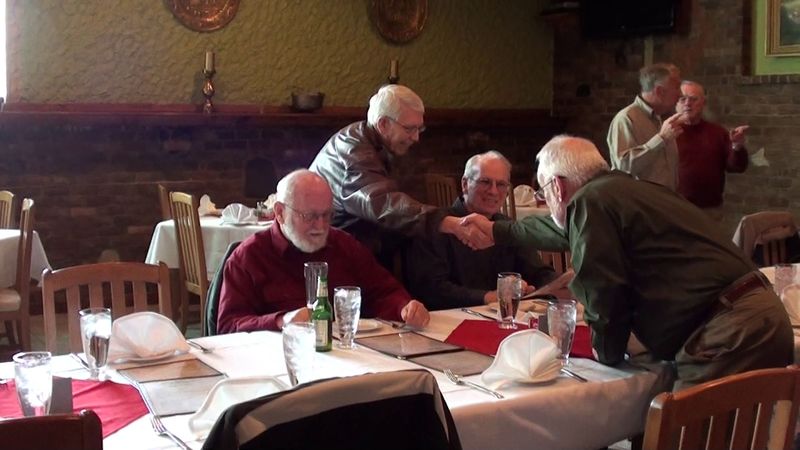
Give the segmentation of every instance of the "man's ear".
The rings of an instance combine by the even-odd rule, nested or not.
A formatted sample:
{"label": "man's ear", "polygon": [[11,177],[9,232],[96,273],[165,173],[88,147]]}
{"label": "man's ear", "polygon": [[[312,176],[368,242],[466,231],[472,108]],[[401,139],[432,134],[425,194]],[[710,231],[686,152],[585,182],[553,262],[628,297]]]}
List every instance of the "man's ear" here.
{"label": "man's ear", "polygon": [[386,116],[381,116],[378,120],[376,124],[376,128],[379,133],[379,134],[384,135],[388,132],[388,130],[390,119]]}
{"label": "man's ear", "polygon": [[566,178],[556,176],[553,181],[553,193],[558,202],[564,202],[567,194],[566,189],[567,191],[567,185]]}
{"label": "man's ear", "polygon": [[279,224],[283,225],[285,221],[285,216],[286,208],[284,204],[276,201],[273,206],[273,210],[275,215],[275,219]]}
{"label": "man's ear", "polygon": [[465,194],[467,192],[468,186],[468,178],[464,177],[462,177],[461,182],[461,188],[462,194]]}

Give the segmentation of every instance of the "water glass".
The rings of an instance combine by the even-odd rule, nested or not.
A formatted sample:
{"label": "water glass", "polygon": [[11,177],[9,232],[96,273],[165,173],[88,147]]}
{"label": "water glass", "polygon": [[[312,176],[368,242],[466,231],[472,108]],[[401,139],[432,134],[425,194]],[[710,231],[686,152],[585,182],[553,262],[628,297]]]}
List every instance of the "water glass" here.
{"label": "water glass", "polygon": [[338,287],[334,289],[334,311],[339,337],[337,347],[343,349],[352,349],[356,347],[353,341],[357,330],[360,316],[361,296],[361,292],[359,287],[347,286],[342,287]]}
{"label": "water glass", "polygon": [[316,301],[317,287],[317,283],[321,275],[327,279],[328,271],[328,266],[327,262],[305,262],[304,267],[305,285],[306,289],[307,309],[312,310]]}
{"label": "water glass", "polygon": [[90,372],[91,379],[100,379],[101,373],[107,364],[109,344],[111,335],[112,321],[111,310],[108,308],[96,307],[92,308],[83,309],[79,311],[80,321],[80,330],[83,350]]}
{"label": "water glass", "polygon": [[498,314],[499,318],[499,327],[505,329],[517,329],[515,319],[522,294],[522,279],[520,274],[515,272],[502,272],[498,274],[497,283]]}
{"label": "water glass", "polygon": [[293,386],[308,381],[312,379],[313,364],[315,352],[316,334],[314,326],[309,322],[289,322],[283,327],[282,334],[283,347],[285,362],[290,381]]}
{"label": "water glass", "polygon": [[24,417],[48,415],[50,407],[52,394],[52,371],[50,363],[52,353],[41,351],[25,352],[18,353],[13,356],[15,375],[15,383],[18,398]]}
{"label": "water glass", "polygon": [[773,288],[778,297],[781,297],[785,288],[794,283],[795,275],[795,266],[792,264],[776,264],[775,269]]}
{"label": "water glass", "polygon": [[560,352],[560,357],[565,367],[569,362],[569,356],[572,346],[575,332],[577,313],[577,305],[575,300],[567,299],[562,299],[555,303],[549,305],[547,311],[547,317],[548,333],[554,341]]}

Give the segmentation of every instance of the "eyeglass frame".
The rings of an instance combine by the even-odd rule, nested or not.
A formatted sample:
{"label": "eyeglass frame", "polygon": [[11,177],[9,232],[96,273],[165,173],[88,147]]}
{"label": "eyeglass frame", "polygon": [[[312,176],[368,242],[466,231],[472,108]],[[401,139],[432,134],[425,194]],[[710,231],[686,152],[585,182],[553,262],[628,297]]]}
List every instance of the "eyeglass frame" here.
{"label": "eyeglass frame", "polygon": [[546,202],[545,193],[546,188],[552,184],[557,177],[558,176],[553,176],[550,180],[535,191],[533,195],[535,200],[541,202]]}
{"label": "eyeglass frame", "polygon": [[420,126],[412,126],[406,125],[393,118],[389,116],[385,116],[385,117],[405,130],[409,135],[413,135],[415,132],[419,134],[423,133],[428,128],[424,124]]}
{"label": "eyeglass frame", "polygon": [[286,203],[280,203],[283,205],[301,217],[301,218],[305,224],[313,224],[316,220],[321,219],[326,223],[330,224],[333,220],[334,212],[335,211],[331,210],[325,213],[320,213],[302,212]]}
{"label": "eyeglass frame", "polygon": [[494,186],[500,191],[508,191],[511,187],[511,183],[506,181],[499,181],[485,177],[479,178],[468,178],[472,181],[476,183],[481,188],[487,190]]}

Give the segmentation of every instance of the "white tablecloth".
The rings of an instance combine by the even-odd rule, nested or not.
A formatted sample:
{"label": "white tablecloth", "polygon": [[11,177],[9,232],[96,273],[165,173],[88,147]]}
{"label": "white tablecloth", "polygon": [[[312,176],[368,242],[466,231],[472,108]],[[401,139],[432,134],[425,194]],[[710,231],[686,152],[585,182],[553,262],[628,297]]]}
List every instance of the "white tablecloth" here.
{"label": "white tablecloth", "polygon": [[[206,265],[209,279],[213,277],[230,243],[243,240],[259,231],[266,229],[271,222],[260,222],[256,225],[222,225],[220,217],[206,216],[200,218],[202,232],[205,250]],[[147,263],[156,264],[161,260],[171,268],[179,268],[179,256],[177,252],[177,246],[175,229],[173,220],[165,220],[156,225],[145,261]]]}
{"label": "white tablecloth", "polygon": [[[9,287],[15,283],[20,232],[18,229],[0,229],[0,288]],[[30,277],[41,281],[42,273],[45,269],[51,268],[41,242],[39,235],[34,230],[34,235],[32,244],[31,265]]]}
{"label": "white tablecloth", "polygon": [[[540,385],[517,385],[501,390],[507,398],[500,400],[467,387],[454,385],[442,373],[434,372],[453,416],[464,449],[596,449],[618,441],[643,430],[644,419],[651,398],[666,386],[665,372],[661,366],[654,366],[652,371],[610,368],[587,359],[573,359],[573,369],[591,381],[585,384],[563,376],[552,383]],[[288,383],[282,355],[281,334],[273,332],[258,332],[217,336],[196,339],[203,345],[213,349],[211,353],[202,354],[192,349],[200,359],[231,377],[254,376],[276,376]],[[318,378],[354,375],[370,372],[420,368],[413,363],[389,357],[362,347],[350,352],[334,348],[332,352],[315,354],[315,373]],[[124,449],[157,449],[176,448],[168,439],[157,436],[150,427],[149,417],[145,416],[106,438],[103,445],[107,450]],[[475,318],[457,310],[432,312],[432,323],[423,333],[443,340],[462,320]],[[164,418],[165,425],[196,449],[202,444],[194,439],[188,427],[188,415]],[[86,373],[70,358],[57,356],[58,372],[74,376]],[[13,377],[12,363],[2,363],[0,367],[0,377]],[[480,383],[480,374],[467,378]]]}
{"label": "white tablecloth", "polygon": [[516,209],[517,220],[530,216],[545,216],[550,215],[550,209],[546,206],[518,206],[514,209]]}

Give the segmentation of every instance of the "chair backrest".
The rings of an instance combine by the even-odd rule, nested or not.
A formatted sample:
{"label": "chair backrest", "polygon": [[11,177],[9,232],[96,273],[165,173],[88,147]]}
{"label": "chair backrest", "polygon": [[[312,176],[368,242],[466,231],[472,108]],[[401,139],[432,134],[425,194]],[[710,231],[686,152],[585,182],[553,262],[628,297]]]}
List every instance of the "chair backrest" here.
{"label": "chair backrest", "polygon": [[163,261],[156,265],[134,262],[108,262],[69,267],[53,271],[45,270],[42,281],[42,289],[45,337],[45,348],[57,355],[58,351],[56,316],[56,293],[64,291],[66,296],[67,322],[69,341],[68,352],[80,352],[82,347],[78,311],[86,307],[98,307],[109,306],[105,299],[109,298],[113,319],[135,312],[149,311],[147,285],[155,287],[158,297],[158,305],[159,313],[172,318],[172,307],[169,269]]}
{"label": "chair backrest", "polygon": [[453,178],[439,174],[431,173],[425,174],[425,180],[428,203],[432,205],[445,208],[450,207],[458,196],[458,189],[456,181]]}
{"label": "chair backrest", "polygon": [[[199,204],[197,197],[181,192],[171,192],[170,197],[172,214],[177,236],[180,271],[180,278],[184,284],[186,290],[199,296],[200,301],[201,329],[206,322],[205,316],[206,302],[209,285],[202,232],[198,210]],[[182,311],[181,317],[185,319],[187,311]]]}
{"label": "chair backrest", "polygon": [[554,271],[558,274],[561,274],[572,268],[571,252],[567,251],[560,252],[540,251],[540,255],[543,262],[553,267]]}
{"label": "chair backrest", "polygon": [[169,192],[167,188],[162,184],[158,184],[159,200],[161,215],[163,220],[168,220],[172,218],[170,207],[170,203]]}
{"label": "chair backrest", "polygon": [[13,207],[14,193],[4,190],[0,192],[0,229],[9,229],[14,227],[13,220]]}
{"label": "chair backrest", "polygon": [[793,449],[795,427],[800,399],[800,370],[795,366],[784,368],[755,370],[718,379],[675,393],[660,393],[651,403],[647,417],[643,449],[656,450],[677,448],[690,449],[720,449],[724,448],[743,449]]}
{"label": "chair backrest", "polygon": [[20,236],[17,259],[17,271],[15,281],[15,287],[26,306],[30,291],[32,246],[34,236],[33,232],[34,214],[34,200],[25,197],[22,202],[20,218]]}
{"label": "chair backrest", "polygon": [[[767,266],[785,262],[789,259],[786,250],[786,238],[792,238],[797,239],[798,228],[792,214],[787,211],[765,211],[743,216],[734,234],[733,241],[739,248],[757,264]],[[759,244],[762,248],[762,252],[755,252]]]}
{"label": "chair backrest", "polygon": [[219,299],[221,292],[221,288],[224,281],[224,270],[226,262],[235,249],[242,243],[239,241],[230,243],[210,283],[207,299],[205,320],[204,325],[204,335],[209,336],[217,335],[217,319]]}
{"label": "chair backrest", "polygon": [[330,379],[300,385],[295,388],[235,405],[227,409],[217,420],[204,445],[203,449],[230,448],[287,448],[302,449],[401,448],[460,449],[461,445],[449,410],[440,392],[434,376],[426,370],[408,370],[392,372],[374,373],[351,377]]}
{"label": "chair backrest", "polygon": [[19,450],[50,450],[54,449],[71,450],[102,450],[103,446],[102,426],[99,418],[92,410],[83,410],[76,414],[61,414],[13,419],[0,421],[0,441],[4,448]]}
{"label": "chair backrest", "polygon": [[501,207],[501,213],[506,216],[513,220],[517,220],[516,208],[514,194],[513,189],[513,185],[510,185],[506,195],[506,199]]}

